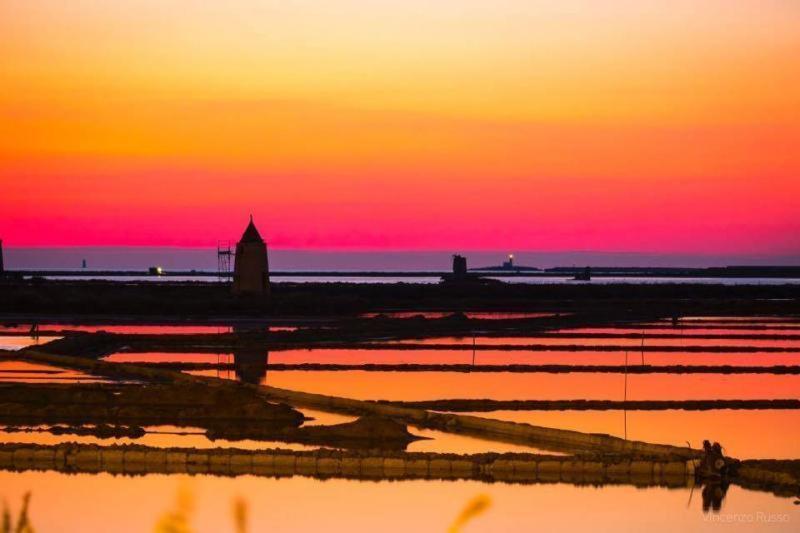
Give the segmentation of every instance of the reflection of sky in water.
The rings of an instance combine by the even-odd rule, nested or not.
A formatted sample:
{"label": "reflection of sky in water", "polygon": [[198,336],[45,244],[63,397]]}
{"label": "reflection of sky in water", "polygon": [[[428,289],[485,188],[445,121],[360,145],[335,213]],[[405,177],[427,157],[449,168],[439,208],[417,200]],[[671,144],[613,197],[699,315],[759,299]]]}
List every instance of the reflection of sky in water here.
{"label": "reflection of sky in water", "polygon": [[[572,313],[532,312],[481,312],[467,311],[462,313],[469,319],[496,320],[534,318],[540,318],[556,316],[567,316]],[[452,311],[388,311],[386,312],[372,312],[363,314],[361,318],[371,318],[382,317],[400,319],[422,317],[429,319],[438,319],[451,316],[455,313]]]}
{"label": "reflection of sky in water", "polygon": [[[557,374],[534,373],[376,372],[354,371],[275,371],[267,373],[266,384],[281,388],[368,400],[421,400],[475,398],[506,400],[536,399],[549,400],[585,399],[622,400],[625,394],[625,376],[621,374],[589,373]],[[644,374],[627,376],[627,400],[769,399],[800,398],[800,376],[743,374],[733,375],[707,374]]]}
{"label": "reflection of sky in water", "polygon": [[[228,477],[172,475],[116,476],[109,474],[66,474],[32,471],[20,473],[0,471],[0,496],[16,510],[24,493],[31,491],[31,522],[37,531],[113,531],[120,533],[151,531],[159,518],[173,507],[179,488],[192,496],[191,524],[201,533],[233,530],[232,501],[242,497],[247,504],[249,531],[325,531],[337,530],[381,532],[444,531],[470,500],[483,493],[492,503],[486,511],[471,522],[465,531],[519,531],[530,527],[540,531],[647,531],[653,533],[680,531],[720,531],[720,524],[704,516],[699,487],[690,497],[690,488],[637,487],[628,485],[578,486],[566,483],[526,485],[472,481],[411,480],[381,482],[338,479],[319,480],[305,477],[274,478],[250,476]],[[795,531],[800,512],[790,499],[731,486],[723,503],[722,514],[788,514],[788,523],[748,524],[748,530],[760,529],[773,532]]]}
{"label": "reflection of sky in water", "polygon": [[[747,322],[751,323],[768,322],[800,322],[800,316],[784,316],[764,315],[738,316],[722,316],[681,316],[679,320],[689,322]],[[667,322],[670,319],[662,319]]]}
{"label": "reflection of sky in water", "polygon": [[625,413],[621,410],[577,411],[501,411],[466,413],[471,415],[591,433],[603,433],[624,438],[627,424],[627,439],[684,446],[688,443],[695,448],[700,448],[703,440],[708,439],[720,442],[725,448],[725,453],[739,459],[762,458],[780,458],[793,459],[800,458],[800,410],[719,410],[697,411],[672,410],[656,411],[629,411]]}
{"label": "reflection of sky in water", "polygon": [[[643,338],[605,338],[545,337],[495,337],[475,336],[474,341],[476,345],[507,345],[584,346],[623,346],[628,347],[632,350],[644,346],[650,349],[654,346],[694,346],[739,347],[751,346],[762,347],[781,347],[800,351],[800,338],[787,340],[765,339],[710,339],[694,338],[690,336],[677,336],[673,338],[649,338],[645,336],[643,344]],[[422,339],[408,339],[389,341],[388,344],[445,344],[472,345],[474,337],[434,337]],[[388,341],[379,341],[383,344]]]}
{"label": "reflection of sky in water", "polygon": [[98,377],[75,370],[68,369],[37,363],[30,363],[25,361],[5,360],[0,360],[0,382],[39,383],[97,383],[110,382],[111,380],[102,377]]}
{"label": "reflection of sky in water", "polygon": [[[639,328],[632,326],[630,327],[593,327],[567,328],[556,330],[554,332],[585,334],[599,333],[603,334],[608,333],[617,334],[621,333],[634,335],[665,334],[681,336],[689,338],[696,335],[800,335],[800,327],[787,326],[788,329],[776,329],[776,326],[766,329],[744,329],[736,327],[698,327],[686,328],[669,326],[661,327]],[[775,326],[770,324],[764,326]]]}
{"label": "reflection of sky in water", "polygon": [[[13,432],[3,431],[4,426],[0,424],[0,443],[16,442],[21,443],[54,444],[70,442],[76,442],[84,444],[138,444],[161,448],[180,447],[204,449],[215,448],[268,449],[281,448],[301,451],[321,448],[318,446],[279,441],[208,439],[203,428],[167,426],[146,426],[147,433],[139,439],[122,438],[101,439],[93,436],[57,435],[42,431],[30,432]],[[541,450],[532,447],[510,444],[421,428],[411,427],[410,432],[427,439],[412,442],[406,450],[417,452],[458,453],[519,452],[558,454],[554,452]],[[303,425],[327,425],[340,424],[354,421],[357,417],[306,409],[300,409],[303,414],[312,419]],[[37,426],[42,429],[48,426]]]}
{"label": "reflection of sky in water", "polygon": [[27,347],[46,343],[61,337],[42,337],[20,336],[10,336],[0,335],[0,349],[5,350],[16,351]]}
{"label": "reflection of sky in water", "polygon": [[[385,349],[377,350],[335,349],[322,348],[275,351],[269,353],[269,364],[288,364],[321,363],[360,365],[365,364],[461,364],[500,365],[517,364],[540,365],[614,365],[621,366],[625,364],[625,353],[620,351],[609,352],[605,351],[521,351],[479,350],[474,353],[470,350],[399,350]],[[794,365],[800,363],[800,353],[710,353],[644,352],[644,357],[637,350],[631,350],[627,357],[629,365],[642,364],[642,359],[648,365],[719,365],[752,366]],[[195,353],[170,353],[156,352],[134,353],[121,352],[106,357],[107,361],[134,363],[143,362],[234,363],[233,354]],[[228,378],[227,371],[220,371],[219,377]]]}
{"label": "reflection of sky in water", "polygon": [[[179,483],[187,483],[196,498],[194,523],[200,531],[230,530],[231,499],[242,495],[249,503],[251,530],[329,530],[331,524],[348,524],[347,529],[372,531],[443,530],[474,495],[486,493],[493,502],[488,511],[469,526],[473,531],[518,531],[521,524],[535,524],[538,530],[719,530],[719,524],[703,518],[699,493],[690,503],[689,489],[638,488],[627,486],[581,487],[568,484],[517,485],[430,481],[370,482],[337,479],[226,477],[149,475],[137,477],[81,474],[69,476],[52,472],[0,472],[0,497],[17,506],[26,490],[33,493],[31,521],[39,531],[80,530],[148,531],[168,508]],[[424,400],[445,398],[667,400],[800,398],[800,375],[628,375],[614,374],[568,374],[344,372],[266,371],[266,385],[362,399]],[[472,415],[668,444],[698,446],[706,438],[721,442],[728,454],[740,458],[800,458],[800,410],[604,411],[501,411]],[[380,350],[324,349],[269,352],[269,363],[337,363],[544,364],[624,365],[624,352],[570,352],[557,348],[563,345],[630,345],[628,364],[641,364],[640,339],[476,337],[478,344],[545,344],[555,347],[550,351],[513,351],[471,350]],[[800,340],[742,339],[692,339],[698,334],[800,334],[800,322],[762,318],[750,322],[770,329],[738,329],[747,318],[692,317],[683,321],[706,327],[694,329],[655,327],[643,331],[680,335],[672,339],[645,339],[645,346],[788,346],[800,349]],[[159,426],[140,439],[101,439],[85,436],[0,432],[0,442],[59,443],[134,443],[157,447],[314,449],[298,443],[209,440],[201,429]],[[796,365],[800,353],[643,353],[648,365]],[[532,448],[412,427],[411,433],[430,438],[409,444],[408,451],[458,453],[538,451]],[[789,523],[763,524],[768,531],[794,530],[800,514],[790,500],[733,486],[724,501],[722,513],[789,513]],[[95,379],[82,373],[39,364],[0,360],[0,381],[64,382]],[[41,325],[41,329],[103,330],[121,333],[227,333],[227,326]],[[122,353],[107,358],[112,361],[234,362],[232,354]],[[303,409],[312,424],[334,424],[352,421],[354,417]],[[0,348],[15,350],[37,342],[28,335],[0,336]],[[631,328],[579,328],[573,332],[641,333],[642,329]],[[472,344],[472,337],[413,340],[408,342]],[[236,378],[236,372],[203,371],[205,375]],[[254,350],[249,365],[258,367],[259,350]],[[130,501],[137,501],[135,513],[130,512]]]}

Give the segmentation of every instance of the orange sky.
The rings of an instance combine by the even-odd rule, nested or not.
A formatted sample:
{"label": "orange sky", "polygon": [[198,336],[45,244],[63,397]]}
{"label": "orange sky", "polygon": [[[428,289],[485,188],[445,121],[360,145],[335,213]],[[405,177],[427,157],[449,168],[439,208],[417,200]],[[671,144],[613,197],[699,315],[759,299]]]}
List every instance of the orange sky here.
{"label": "orange sky", "polygon": [[326,248],[601,250],[708,253],[798,253],[800,245],[800,4],[786,0],[596,0],[403,1],[333,0],[325,2],[240,0],[223,3],[89,0],[82,2],[4,0],[0,8],[0,235],[8,245],[102,244],[208,245],[237,236],[251,211],[272,246]]}

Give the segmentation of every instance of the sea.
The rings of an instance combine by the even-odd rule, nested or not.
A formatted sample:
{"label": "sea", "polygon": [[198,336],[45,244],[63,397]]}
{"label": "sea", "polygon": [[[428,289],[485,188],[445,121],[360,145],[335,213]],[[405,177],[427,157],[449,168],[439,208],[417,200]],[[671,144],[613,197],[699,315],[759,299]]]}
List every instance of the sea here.
{"label": "sea", "polygon": [[[695,268],[737,265],[800,265],[800,255],[769,256],[763,255],[707,255],[569,251],[564,252],[510,251],[466,251],[460,250],[406,251],[269,249],[270,270],[274,272],[338,272],[337,276],[271,276],[272,281],[372,283],[438,283],[440,276],[401,276],[392,274],[403,272],[445,272],[451,269],[452,254],[458,253],[467,257],[469,268],[501,265],[513,252],[515,265],[540,268],[565,267],[680,267]],[[218,247],[192,248],[176,247],[108,246],[42,247],[11,247],[4,248],[5,267],[9,270],[71,271],[70,279],[97,279],[98,275],[80,276],[80,271],[145,271],[154,266],[160,267],[166,272],[218,272]],[[591,283],[654,283],[763,284],[767,285],[798,284],[800,279],[774,278],[706,278],[702,277],[594,276]],[[101,279],[128,281],[218,281],[217,277],[204,275],[168,276],[100,276]],[[495,276],[499,280],[517,283],[541,284],[577,283],[569,276],[532,275],[511,277]],[[348,272],[381,272],[382,276],[347,276]]]}

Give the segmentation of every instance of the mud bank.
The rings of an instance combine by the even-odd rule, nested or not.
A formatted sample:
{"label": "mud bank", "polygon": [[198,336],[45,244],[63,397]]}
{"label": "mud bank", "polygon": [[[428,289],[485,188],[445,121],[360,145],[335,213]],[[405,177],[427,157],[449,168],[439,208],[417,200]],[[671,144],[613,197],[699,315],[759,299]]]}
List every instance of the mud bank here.
{"label": "mud bank", "polygon": [[[516,483],[571,483],[580,485],[629,484],[641,487],[658,486],[680,488],[695,485],[701,464],[697,461],[657,460],[616,456],[611,457],[575,456],[570,457],[529,454],[482,454],[468,455],[421,453],[376,453],[372,451],[319,450],[302,452],[278,449],[262,450],[224,449],[199,450],[188,448],[157,448],[135,445],[103,446],[71,443],[49,446],[43,444],[0,444],[0,469],[13,471],[50,470],[68,473],[106,473],[129,475],[162,474],[185,474],[231,476],[248,475],[275,477],[303,476],[323,479],[338,478],[365,480],[400,480],[429,479]],[[763,490],[790,497],[798,494],[798,478],[779,467],[747,463],[738,465],[730,481],[755,490]],[[718,486],[713,480],[711,487]]]}
{"label": "mud bank", "polygon": [[305,420],[302,414],[286,405],[269,403],[250,389],[240,390],[236,387],[152,384],[134,385],[84,385],[0,384],[0,422],[10,426],[6,431],[31,431],[14,427],[59,424],[49,428],[48,432],[55,434],[94,435],[102,438],[119,437],[140,438],[145,433],[141,426],[160,425],[204,428],[208,439],[277,441],[350,448],[405,449],[408,444],[421,438],[409,433],[406,426],[390,419],[373,416],[362,417],[355,421],[342,424],[298,427]]}
{"label": "mud bank", "polygon": [[205,319],[222,316],[249,317],[294,316],[339,316],[395,310],[416,311],[467,311],[569,312],[578,311],[594,314],[601,321],[608,322],[613,319],[644,318],[658,319],[675,315],[797,315],[800,311],[800,285],[743,285],[729,286],[705,284],[590,284],[532,285],[509,283],[483,284],[431,284],[273,283],[270,298],[249,297],[239,298],[232,295],[228,285],[216,283],[141,282],[135,283],[101,281],[15,280],[0,281],[0,313],[66,315],[70,316],[91,315],[163,316],[187,319]]}
{"label": "mud bank", "polygon": [[527,454],[490,454],[468,455],[413,453],[393,454],[327,450],[300,452],[279,449],[265,450],[218,449],[204,450],[181,448],[164,449],[133,445],[108,446],[70,444],[52,446],[25,444],[0,444],[0,468],[8,470],[54,470],[71,473],[86,472],[108,472],[118,474],[179,473],[225,475],[293,476],[298,475],[324,478],[339,477],[357,479],[466,479],[523,483],[548,482],[567,482],[583,484],[629,483],[641,486],[660,485],[682,487],[694,481],[695,465],[692,461],[657,461],[644,459],[616,458],[569,457]]}
{"label": "mud bank", "polygon": [[189,383],[173,384],[114,385],[58,384],[31,384],[1,383],[0,388],[0,421],[22,421],[26,424],[47,423],[112,423],[116,425],[147,425],[176,424],[210,428],[228,424],[241,425],[251,424],[276,428],[299,426],[305,419],[300,412],[286,405],[268,403],[250,390],[237,387],[207,385],[201,386]]}
{"label": "mud bank", "polygon": [[303,426],[298,428],[283,428],[277,431],[267,426],[239,425],[227,425],[210,429],[205,433],[210,440],[221,438],[229,441],[244,440],[280,441],[347,449],[404,450],[411,443],[425,438],[410,433],[405,425],[392,419],[375,416],[365,416],[353,421],[340,424]]}
{"label": "mud bank", "polygon": [[800,460],[750,460],[741,462],[737,467],[736,481],[738,485],[757,490],[768,490],[776,494],[800,498]]}
{"label": "mud bank", "polygon": [[[668,457],[686,460],[696,458],[700,452],[689,448],[632,441],[602,434],[590,434],[464,415],[437,413],[420,409],[289,390],[266,386],[247,385],[242,383],[238,387],[257,391],[265,400],[330,412],[360,415],[375,415],[394,419],[409,425],[480,437],[485,439],[533,446],[554,451],[580,451],[598,453],[631,453],[639,456]],[[160,381],[167,381],[211,385],[232,382],[221,379],[190,375],[162,369],[139,367],[135,365],[105,362],[82,358],[47,354],[30,350],[24,350],[16,355],[31,361],[75,368],[98,375]]]}
{"label": "mud bank", "polygon": [[146,434],[145,428],[138,426],[128,426],[100,424],[91,426],[75,425],[62,425],[38,427],[32,428],[28,426],[21,427],[15,426],[8,426],[1,428],[4,433],[49,433],[55,435],[91,436],[101,439],[113,439],[126,438],[135,439],[140,438]]}

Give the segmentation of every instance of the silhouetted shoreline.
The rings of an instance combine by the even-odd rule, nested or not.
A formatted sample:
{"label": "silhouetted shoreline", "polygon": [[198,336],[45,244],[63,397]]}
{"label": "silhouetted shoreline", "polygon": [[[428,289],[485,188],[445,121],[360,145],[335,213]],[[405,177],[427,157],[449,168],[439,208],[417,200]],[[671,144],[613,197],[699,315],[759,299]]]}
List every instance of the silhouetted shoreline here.
{"label": "silhouetted shoreline", "polygon": [[[791,279],[800,278],[800,266],[728,266],[703,268],[681,267],[591,267],[592,277],[658,277],[681,278],[784,278]],[[402,278],[441,277],[451,272],[442,270],[402,270],[398,271],[386,270],[274,270],[269,273],[274,277],[371,277]],[[148,270],[126,270],[44,269],[6,270],[9,275],[28,277],[142,277],[153,276]],[[535,269],[506,270],[499,268],[476,268],[468,271],[487,277],[571,277],[583,272],[585,267],[556,267],[539,270]],[[171,277],[226,278],[232,277],[232,273],[206,270],[182,270],[164,270],[159,276]]]}
{"label": "silhouetted shoreline", "polygon": [[228,284],[213,282],[134,282],[36,279],[20,281],[8,279],[0,283],[0,313],[18,315],[30,314],[80,316],[109,314],[136,317],[180,317],[185,320],[194,317],[350,316],[365,312],[410,311],[518,311],[579,312],[606,317],[695,315],[699,313],[718,314],[800,314],[800,285],[792,284],[759,285],[608,283],[519,284],[511,283],[482,284],[362,283],[272,283],[271,297],[233,296]]}

